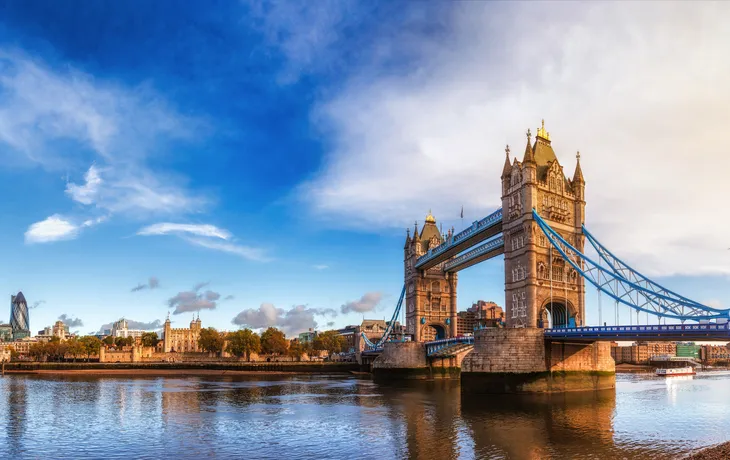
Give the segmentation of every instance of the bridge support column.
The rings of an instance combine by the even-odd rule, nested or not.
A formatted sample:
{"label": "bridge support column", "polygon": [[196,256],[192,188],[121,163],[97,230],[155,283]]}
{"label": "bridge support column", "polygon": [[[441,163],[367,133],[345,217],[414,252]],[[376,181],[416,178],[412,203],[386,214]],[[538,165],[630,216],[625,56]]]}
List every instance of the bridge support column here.
{"label": "bridge support column", "polygon": [[572,391],[595,391],[615,388],[615,364],[610,354],[610,344],[599,342],[572,343],[546,341],[541,328],[496,328],[479,330],[475,334],[475,349],[463,359],[461,366],[462,390],[468,393],[556,393]]}
{"label": "bridge support column", "polygon": [[386,342],[383,347],[383,352],[375,360],[372,365],[373,376],[377,379],[425,379],[430,378],[430,372],[427,361],[425,344],[421,342]]}

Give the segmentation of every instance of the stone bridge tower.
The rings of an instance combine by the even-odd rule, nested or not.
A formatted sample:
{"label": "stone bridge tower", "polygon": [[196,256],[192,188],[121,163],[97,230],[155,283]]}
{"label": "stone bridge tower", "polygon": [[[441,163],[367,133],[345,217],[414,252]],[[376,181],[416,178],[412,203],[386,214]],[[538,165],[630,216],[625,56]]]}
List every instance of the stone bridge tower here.
{"label": "stone bridge tower", "polygon": [[551,145],[550,134],[544,129],[544,120],[533,145],[529,129],[523,160],[510,162],[508,146],[502,176],[502,198],[505,269],[505,316],[507,327],[543,327],[567,325],[583,326],[585,319],[585,281],[569,264],[565,263],[557,250],[549,248],[549,243],[532,216],[532,208],[536,209],[540,216],[554,229],[579,250],[583,250],[584,240],[582,229],[585,213],[585,183],[580,166],[580,156],[578,152],[575,171],[572,180],[567,179]]}
{"label": "stone bridge tower", "polygon": [[406,311],[406,332],[413,335],[413,340],[420,342],[443,338],[454,337],[457,333],[457,306],[456,302],[457,274],[444,272],[443,263],[424,271],[415,269],[416,259],[425,254],[428,250],[441,244],[445,237],[437,228],[435,218],[429,213],[420,234],[416,223],[413,238],[408,231],[404,249],[404,262],[406,294],[404,299]]}

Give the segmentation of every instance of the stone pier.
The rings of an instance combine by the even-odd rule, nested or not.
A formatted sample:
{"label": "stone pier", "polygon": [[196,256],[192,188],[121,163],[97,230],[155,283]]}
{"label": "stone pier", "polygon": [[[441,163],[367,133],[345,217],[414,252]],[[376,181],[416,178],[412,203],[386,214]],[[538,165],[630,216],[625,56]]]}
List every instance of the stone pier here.
{"label": "stone pier", "polygon": [[471,393],[555,393],[573,391],[595,391],[615,388],[615,364],[610,353],[610,342],[590,342],[582,343],[553,342],[545,340],[542,328],[496,328],[479,330],[475,334],[475,349],[462,360],[461,367],[462,390]]}

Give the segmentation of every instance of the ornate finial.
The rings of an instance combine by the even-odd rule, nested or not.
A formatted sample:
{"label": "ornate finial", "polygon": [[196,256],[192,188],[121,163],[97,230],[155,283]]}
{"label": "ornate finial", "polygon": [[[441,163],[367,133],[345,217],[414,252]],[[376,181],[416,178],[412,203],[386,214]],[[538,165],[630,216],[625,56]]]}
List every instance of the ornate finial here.
{"label": "ornate finial", "polygon": [[526,133],[527,139],[529,144],[530,140],[531,142],[531,137],[532,135],[530,130],[529,127]]}
{"label": "ornate finial", "polygon": [[436,223],[436,221],[433,215],[432,214],[431,209],[429,209],[429,212],[425,219],[425,223]]}
{"label": "ornate finial", "polygon": [[576,158],[579,162],[580,158],[580,153],[578,150],[576,154]]}
{"label": "ornate finial", "polygon": [[508,144],[507,143],[505,150],[506,156],[509,157],[510,149]]}
{"label": "ornate finial", "polygon": [[537,137],[541,138],[545,140],[550,140],[550,136],[548,132],[545,130],[544,125],[544,119],[543,119],[540,127],[537,132]]}

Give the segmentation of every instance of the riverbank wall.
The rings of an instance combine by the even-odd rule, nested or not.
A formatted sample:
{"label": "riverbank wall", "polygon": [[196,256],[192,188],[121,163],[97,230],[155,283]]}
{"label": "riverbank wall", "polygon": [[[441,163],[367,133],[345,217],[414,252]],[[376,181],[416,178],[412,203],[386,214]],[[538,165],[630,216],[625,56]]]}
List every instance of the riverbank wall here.
{"label": "riverbank wall", "polygon": [[132,363],[40,363],[18,362],[4,364],[5,374],[62,373],[109,374],[119,374],[132,375],[136,373],[143,375],[150,375],[155,373],[172,374],[183,374],[188,371],[198,374],[219,374],[224,372],[233,373],[303,373],[334,374],[349,373],[360,370],[358,363],[315,362],[218,362]]}

